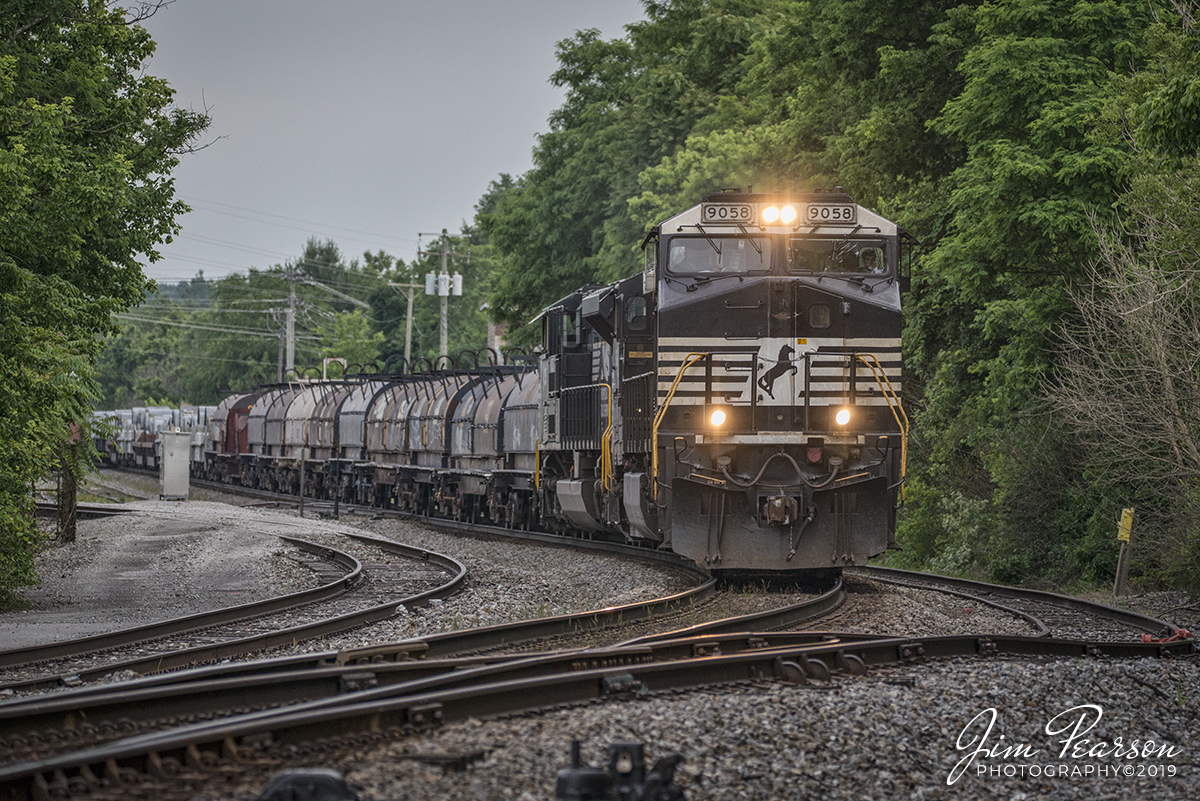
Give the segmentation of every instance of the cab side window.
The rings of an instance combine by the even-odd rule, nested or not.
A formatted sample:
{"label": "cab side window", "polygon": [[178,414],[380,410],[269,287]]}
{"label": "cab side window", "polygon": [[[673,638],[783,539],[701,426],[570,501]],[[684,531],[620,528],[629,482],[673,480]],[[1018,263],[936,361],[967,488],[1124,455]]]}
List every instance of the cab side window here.
{"label": "cab side window", "polygon": [[648,326],[647,304],[645,296],[635,296],[626,300],[624,320],[626,332],[643,332],[647,330]]}

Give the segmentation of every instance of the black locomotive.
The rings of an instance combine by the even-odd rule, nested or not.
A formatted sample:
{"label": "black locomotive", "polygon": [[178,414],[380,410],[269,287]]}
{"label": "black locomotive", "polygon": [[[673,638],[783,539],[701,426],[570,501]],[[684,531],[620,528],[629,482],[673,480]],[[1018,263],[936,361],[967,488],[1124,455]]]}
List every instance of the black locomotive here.
{"label": "black locomotive", "polygon": [[911,238],[895,224],[856,204],[841,191],[796,195],[719,192],[655,227],[644,240],[645,272],[609,285],[582,287],[541,312],[542,347],[514,365],[474,364],[468,369],[431,369],[334,381],[299,380],[229,397],[212,411],[192,465],[195,475],[231,483],[399,509],[429,516],[629,541],[673,550],[716,572],[755,574],[860,566],[890,546],[903,485],[907,423],[901,404],[901,267]]}

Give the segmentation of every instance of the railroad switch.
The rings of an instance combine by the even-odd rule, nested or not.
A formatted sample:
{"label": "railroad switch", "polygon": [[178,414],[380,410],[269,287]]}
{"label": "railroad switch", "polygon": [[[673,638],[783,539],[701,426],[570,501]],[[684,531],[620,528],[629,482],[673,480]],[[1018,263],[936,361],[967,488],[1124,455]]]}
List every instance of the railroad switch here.
{"label": "railroad switch", "polygon": [[646,692],[645,685],[628,672],[604,677],[601,681],[601,695],[614,695],[629,692],[641,694]]}
{"label": "railroad switch", "polygon": [[1185,629],[1177,629],[1173,635],[1170,629],[1165,629],[1159,638],[1149,634],[1143,634],[1141,638],[1141,642],[1147,644],[1164,644],[1176,642],[1193,638],[1193,633]]}

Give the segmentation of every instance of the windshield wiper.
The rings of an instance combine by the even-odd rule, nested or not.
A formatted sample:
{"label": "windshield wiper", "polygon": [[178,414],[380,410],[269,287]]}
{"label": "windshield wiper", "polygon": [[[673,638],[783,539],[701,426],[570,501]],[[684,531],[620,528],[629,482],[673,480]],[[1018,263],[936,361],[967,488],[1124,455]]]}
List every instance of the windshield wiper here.
{"label": "windshield wiper", "polygon": [[688,225],[680,226],[680,231],[684,228],[693,227],[697,229],[704,237],[717,254],[719,258],[722,256],[722,250],[708,232],[703,229],[702,225],[698,224],[693,225]]}
{"label": "windshield wiper", "polygon": [[693,291],[698,287],[714,280],[736,277],[740,282],[744,282],[744,275],[740,273],[722,273],[720,274],[710,274],[689,276],[693,278],[693,283],[686,285],[686,291]]}

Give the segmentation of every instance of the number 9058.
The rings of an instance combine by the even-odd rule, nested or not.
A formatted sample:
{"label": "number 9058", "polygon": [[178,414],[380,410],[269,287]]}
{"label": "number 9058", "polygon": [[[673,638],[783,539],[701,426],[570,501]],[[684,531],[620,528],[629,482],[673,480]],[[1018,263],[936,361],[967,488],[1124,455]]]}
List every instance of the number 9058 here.
{"label": "number 9058", "polygon": [[856,207],[852,205],[824,205],[809,204],[806,211],[806,220],[811,223],[854,223],[856,218]]}

